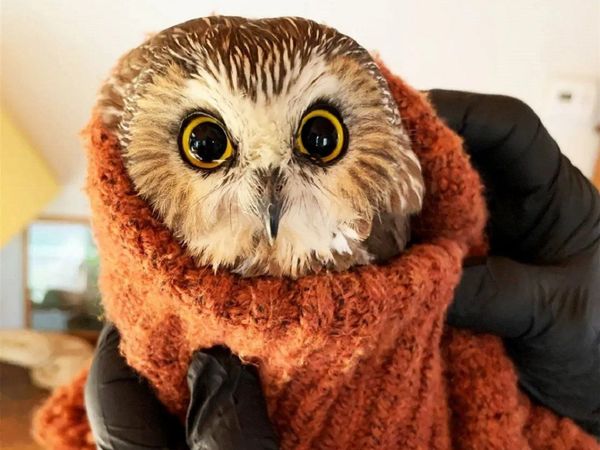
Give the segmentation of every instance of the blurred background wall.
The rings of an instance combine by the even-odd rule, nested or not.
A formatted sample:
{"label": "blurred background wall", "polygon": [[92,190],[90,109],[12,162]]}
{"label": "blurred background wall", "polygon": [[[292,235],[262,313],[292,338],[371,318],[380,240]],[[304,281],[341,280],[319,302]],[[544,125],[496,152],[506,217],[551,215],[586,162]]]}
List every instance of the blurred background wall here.
{"label": "blurred background wall", "polygon": [[[600,75],[600,0],[506,0],[499,2],[484,0],[385,0],[351,1],[301,0],[286,2],[274,0],[233,1],[185,0],[111,0],[78,2],[71,0],[1,0],[1,99],[3,107],[44,159],[60,183],[59,194],[40,211],[40,215],[85,218],[90,213],[82,187],[85,171],[85,160],[78,134],[87,121],[98,87],[119,56],[142,41],[147,34],[188,19],[213,13],[250,16],[300,15],[326,23],[353,37],[367,48],[378,51],[389,66],[414,86],[423,89],[435,87],[507,94],[523,99],[535,109],[567,155],[587,176],[591,176],[597,158],[598,136],[594,129],[598,124],[598,83]],[[21,234],[16,234],[0,252],[0,327],[23,326],[22,270],[23,246]],[[16,150],[2,147],[2,152]]]}

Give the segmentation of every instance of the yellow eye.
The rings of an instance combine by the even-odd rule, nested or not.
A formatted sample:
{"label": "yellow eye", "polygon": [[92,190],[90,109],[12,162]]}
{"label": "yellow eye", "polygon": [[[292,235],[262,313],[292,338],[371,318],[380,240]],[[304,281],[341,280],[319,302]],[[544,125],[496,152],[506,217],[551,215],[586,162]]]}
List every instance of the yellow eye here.
{"label": "yellow eye", "polygon": [[347,132],[337,113],[328,109],[319,108],[311,110],[302,118],[297,137],[297,151],[315,161],[321,163],[330,163],[342,156],[347,146]]}
{"label": "yellow eye", "polygon": [[182,125],[179,138],[179,145],[181,153],[185,160],[197,168],[206,169],[214,169],[222,164],[233,155],[233,146],[222,124],[216,119],[210,116],[204,115],[194,115],[185,120]]}

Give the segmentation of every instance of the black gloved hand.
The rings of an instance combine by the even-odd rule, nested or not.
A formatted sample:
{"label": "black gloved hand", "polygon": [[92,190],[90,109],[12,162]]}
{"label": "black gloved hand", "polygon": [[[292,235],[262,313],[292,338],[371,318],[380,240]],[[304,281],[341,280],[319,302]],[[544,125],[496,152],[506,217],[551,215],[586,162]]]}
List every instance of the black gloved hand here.
{"label": "black gloved hand", "polygon": [[242,364],[239,358],[224,347],[214,347],[205,351],[195,353],[188,371],[188,384],[192,395],[187,416],[187,441],[191,449],[214,450],[275,450],[279,449],[277,439],[268,417],[266,404],[261,389],[258,372],[254,366]]}
{"label": "black gloved hand", "polygon": [[87,414],[98,449],[103,450],[134,450],[149,449],[182,450],[187,449],[183,427],[176,418],[168,413],[166,409],[157,399],[148,383],[129,367],[119,351],[120,336],[116,328],[107,323],[101,333],[85,387],[85,403]]}
{"label": "black gloved hand", "polygon": [[466,267],[447,318],[450,324],[504,337],[507,349],[517,368],[521,385],[535,399],[560,414],[572,418],[591,433],[600,437],[600,198],[596,189],[562,154],[533,111],[523,103],[509,97],[436,90],[430,92],[430,98],[447,124],[463,137],[468,151],[486,186],[490,212],[489,231],[491,255],[484,264]]}
{"label": "black gloved hand", "polygon": [[107,324],[102,331],[86,385],[85,398],[87,413],[98,448],[102,450],[131,450],[154,449],[177,450],[278,450],[277,439],[269,421],[258,375],[254,367],[245,365],[225,348],[218,347],[194,353],[188,373],[191,400],[187,415],[186,430],[165,408],[156,398],[150,386],[128,366],[118,349],[120,338],[114,325]]}

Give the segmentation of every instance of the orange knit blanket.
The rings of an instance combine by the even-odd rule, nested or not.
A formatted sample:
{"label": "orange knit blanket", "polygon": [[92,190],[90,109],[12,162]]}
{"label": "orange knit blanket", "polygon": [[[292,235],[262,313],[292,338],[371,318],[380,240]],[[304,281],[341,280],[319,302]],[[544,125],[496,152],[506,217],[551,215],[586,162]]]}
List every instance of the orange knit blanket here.
{"label": "orange knit blanket", "polygon": [[[461,140],[438,119],[426,99],[383,68],[424,171],[427,192],[423,212],[413,223],[414,242],[406,253],[385,265],[361,267],[341,274],[324,272],[296,280],[268,278],[243,279],[230,274],[197,267],[165,227],[152,214],[148,205],[136,195],[122,162],[120,146],[95,117],[90,125],[88,190],[93,210],[93,223],[102,259],[101,287],[107,315],[122,333],[121,348],[129,363],[154,385],[160,399],[173,413],[184,416],[189,394],[184,377],[192,351],[218,344],[228,345],[237,355],[259,367],[271,417],[281,437],[283,450],[316,449],[594,449],[600,446],[573,423],[533,404],[518,390],[516,374],[498,338],[445,328],[444,315],[460,276],[462,258],[482,246],[485,209],[480,182],[461,146]],[[58,390],[37,415],[36,430],[39,440],[52,449],[93,448],[82,402],[83,373],[74,384]]]}

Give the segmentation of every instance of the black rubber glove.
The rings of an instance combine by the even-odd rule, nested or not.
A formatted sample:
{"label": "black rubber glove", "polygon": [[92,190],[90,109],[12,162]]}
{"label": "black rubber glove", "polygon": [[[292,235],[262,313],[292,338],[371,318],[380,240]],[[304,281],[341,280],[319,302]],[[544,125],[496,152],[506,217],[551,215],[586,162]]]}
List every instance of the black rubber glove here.
{"label": "black rubber glove", "polygon": [[195,353],[188,374],[188,384],[192,395],[187,416],[187,440],[191,449],[214,450],[275,450],[279,449],[277,439],[268,417],[266,404],[263,396],[257,371],[254,366],[242,364],[238,357],[234,355],[226,347],[216,347],[202,352]]}
{"label": "black rubber glove", "polygon": [[521,385],[532,397],[561,415],[570,417],[591,433],[600,437],[600,198],[596,189],[564,156],[532,110],[520,101],[508,97],[436,90],[430,92],[430,98],[447,124],[464,138],[466,147],[486,186],[490,212],[489,231],[491,255],[484,264],[467,267],[455,294],[455,299],[447,317],[450,324],[504,337],[507,349],[517,367]]}
{"label": "black rubber glove", "polygon": [[85,395],[87,413],[98,448],[102,450],[140,450],[144,449],[195,450],[278,450],[278,441],[269,421],[259,379],[255,367],[244,365],[225,348],[217,347],[194,354],[188,373],[188,384],[190,388],[191,398],[185,429],[175,417],[171,416],[156,398],[150,386],[131,369],[119,352],[119,333],[113,325],[107,324],[101,334],[86,386]]}
{"label": "black rubber glove", "polygon": [[87,415],[99,450],[132,450],[151,449],[182,450],[187,449],[183,427],[175,417],[169,414],[165,408],[156,398],[147,382],[139,377],[127,364],[118,349],[120,338],[119,333],[113,325],[107,324],[102,331],[85,387],[85,402]]}

